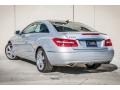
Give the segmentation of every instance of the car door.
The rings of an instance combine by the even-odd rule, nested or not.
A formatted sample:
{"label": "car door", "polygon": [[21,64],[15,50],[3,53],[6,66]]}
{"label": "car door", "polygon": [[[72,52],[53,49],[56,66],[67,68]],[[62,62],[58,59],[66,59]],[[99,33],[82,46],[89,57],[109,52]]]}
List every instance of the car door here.
{"label": "car door", "polygon": [[[30,25],[28,27],[22,31],[20,36],[19,37],[19,43],[17,47],[19,48],[17,50],[19,51],[18,56],[20,56],[20,57],[34,61],[35,59],[35,48],[37,47],[33,47],[37,45],[36,44],[37,39],[40,39],[41,37],[45,37],[49,35],[49,31],[47,26],[43,23],[35,23]],[[41,42],[42,44],[42,39]]]}
{"label": "car door", "polygon": [[19,35],[19,39],[17,41],[17,51],[18,49],[17,55],[23,58],[33,60],[34,54],[34,50],[32,46],[32,43],[34,43],[34,40],[31,38],[34,36],[35,30],[37,26],[37,25],[38,24],[34,23],[32,24],[31,24],[27,27],[21,32],[21,35]]}

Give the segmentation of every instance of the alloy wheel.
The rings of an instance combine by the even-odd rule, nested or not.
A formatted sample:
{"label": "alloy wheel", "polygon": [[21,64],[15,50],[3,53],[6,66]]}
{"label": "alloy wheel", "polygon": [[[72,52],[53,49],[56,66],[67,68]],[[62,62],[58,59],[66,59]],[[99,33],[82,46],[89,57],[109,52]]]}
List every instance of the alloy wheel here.
{"label": "alloy wheel", "polygon": [[6,47],[5,52],[6,52],[6,56],[10,59],[15,59],[17,57],[14,55],[13,46],[10,44],[9,43]]}
{"label": "alloy wheel", "polygon": [[43,70],[44,66],[44,60],[45,58],[42,50],[39,50],[37,53],[37,65],[39,69],[39,70]]}

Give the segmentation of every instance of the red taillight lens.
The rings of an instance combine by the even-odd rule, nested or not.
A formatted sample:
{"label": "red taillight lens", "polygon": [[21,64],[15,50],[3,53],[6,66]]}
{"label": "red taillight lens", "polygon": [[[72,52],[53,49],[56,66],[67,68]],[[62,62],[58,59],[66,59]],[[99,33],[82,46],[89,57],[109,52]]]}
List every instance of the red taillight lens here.
{"label": "red taillight lens", "polygon": [[76,41],[76,40],[67,39],[55,38],[54,37],[53,41],[57,46],[62,47],[77,47],[78,45]]}
{"label": "red taillight lens", "polygon": [[108,40],[105,40],[105,44],[103,45],[108,46],[112,46],[112,43],[110,39],[106,39]]}

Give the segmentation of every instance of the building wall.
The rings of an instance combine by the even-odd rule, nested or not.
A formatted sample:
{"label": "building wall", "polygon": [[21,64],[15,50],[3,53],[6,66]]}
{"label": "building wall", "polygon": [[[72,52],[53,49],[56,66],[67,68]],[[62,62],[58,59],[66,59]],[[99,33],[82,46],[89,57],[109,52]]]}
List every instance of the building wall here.
{"label": "building wall", "polygon": [[76,21],[84,23],[91,26],[92,27],[94,27],[94,6],[90,6],[80,5],[82,6],[78,5],[76,6],[74,6],[74,21]]}
{"label": "building wall", "polygon": [[15,29],[14,18],[15,18],[14,15],[14,7],[12,6],[0,6],[0,56],[4,53],[4,49],[5,45],[10,37],[13,35]]}
{"label": "building wall", "polygon": [[22,29],[28,24],[34,21],[38,20],[51,19],[55,19],[59,20],[64,19],[62,20],[70,19],[71,21],[73,13],[73,12],[72,8],[73,10],[72,6],[59,6],[61,5],[55,6],[50,5],[44,6],[39,6],[35,5],[37,6],[15,6],[16,16],[16,28],[21,29]]}
{"label": "building wall", "polygon": [[[72,5],[61,5],[63,6],[58,5],[52,6],[53,5],[48,5],[46,6],[0,6],[0,44],[0,51],[1,55],[4,55],[4,49],[5,45],[10,37],[12,36],[15,30],[21,30],[27,25],[32,22],[37,20],[52,19],[63,20],[67,20],[67,19],[81,22],[93,27],[97,30],[101,32],[107,33],[111,38],[113,42],[113,45],[115,49],[115,58],[114,62],[117,63],[119,62],[120,63],[119,59],[120,51],[120,42],[119,37],[120,29],[119,31],[120,21],[120,6],[93,6],[89,5],[85,6],[84,5],[78,6],[80,5],[76,5],[73,7]],[[74,8],[74,11],[73,9]]]}
{"label": "building wall", "polygon": [[115,54],[114,63],[119,64],[120,66],[120,59],[119,61],[120,57],[120,38],[119,40],[120,36],[119,34],[120,32],[120,26],[119,28],[120,24],[120,6],[95,6],[95,26],[96,30],[100,30],[100,31],[108,34],[112,40],[113,42],[113,46],[115,50]]}

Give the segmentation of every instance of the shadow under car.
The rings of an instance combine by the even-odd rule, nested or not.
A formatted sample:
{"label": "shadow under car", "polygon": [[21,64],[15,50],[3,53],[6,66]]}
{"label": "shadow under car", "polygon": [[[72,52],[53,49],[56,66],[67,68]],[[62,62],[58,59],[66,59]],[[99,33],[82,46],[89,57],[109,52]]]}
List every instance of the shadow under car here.
{"label": "shadow under car", "polygon": [[[118,67],[114,64],[102,64],[99,68],[95,69],[89,69],[85,66],[75,67],[69,67],[65,66],[67,67],[63,66],[54,66],[54,68],[52,72],[50,73],[55,72],[65,73],[72,74],[81,74],[90,73],[94,73],[107,72],[111,72],[118,69]],[[27,62],[31,64],[36,65],[36,63],[32,61],[24,59],[19,59],[26,62]]]}

